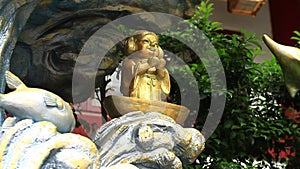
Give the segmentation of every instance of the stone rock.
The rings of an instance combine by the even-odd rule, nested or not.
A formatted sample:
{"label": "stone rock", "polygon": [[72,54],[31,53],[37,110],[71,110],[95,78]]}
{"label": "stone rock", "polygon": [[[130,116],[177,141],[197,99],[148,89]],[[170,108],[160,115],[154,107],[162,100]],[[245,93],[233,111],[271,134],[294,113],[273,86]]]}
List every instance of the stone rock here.
{"label": "stone rock", "polygon": [[96,145],[88,138],[75,134],[69,133],[61,134],[56,131],[55,125],[50,122],[44,121],[35,123],[30,119],[26,119],[19,122],[14,126],[5,130],[5,132],[2,127],[0,138],[1,143],[0,146],[0,168],[6,169],[7,168],[15,168],[24,169],[28,168],[35,169],[65,168],[70,169],[78,168],[95,169],[99,168],[100,157]]}
{"label": "stone rock", "polygon": [[[119,1],[115,0],[106,0],[102,1],[96,0],[66,0],[62,1],[54,0],[31,0],[22,1],[22,5],[16,9],[17,0],[13,1],[5,1],[0,4],[0,9],[6,9],[3,11],[14,11],[17,15],[11,17],[8,13],[3,20],[6,20],[12,17],[11,21],[13,26],[6,28],[21,30],[18,32],[14,31],[10,32],[6,42],[6,35],[1,35],[3,42],[8,43],[4,45],[11,45],[10,49],[6,49],[0,50],[1,57],[8,59],[2,64],[6,64],[11,55],[10,64],[10,70],[18,76],[29,86],[43,88],[51,91],[59,95],[68,102],[81,102],[88,98],[92,93],[92,89],[87,90],[83,93],[75,93],[77,100],[73,101],[72,90],[72,77],[75,63],[82,48],[86,41],[100,28],[104,25],[120,17],[139,12],[160,12],[167,13],[183,17],[189,17],[193,14],[194,6],[190,0],[171,0],[167,1],[159,0],[155,1],[139,0],[123,0]],[[112,73],[118,65],[122,57],[114,48],[106,54],[102,60],[98,69],[97,69],[95,86],[101,85],[103,77]],[[155,18],[151,17],[140,18],[135,21],[136,25],[142,24],[146,21],[151,23],[150,25],[158,28],[166,25],[155,25],[156,22],[162,23],[164,18]],[[99,37],[98,43],[90,47],[103,48],[111,42],[108,41],[104,42],[100,40],[104,37]],[[87,80],[92,80],[83,73],[79,78],[87,78]],[[0,28],[4,30],[9,23],[3,24]],[[28,19],[23,17],[23,13],[30,14]],[[37,2],[36,6],[30,5]],[[12,52],[6,52],[13,48]],[[169,25],[173,23],[164,22]],[[9,39],[14,39],[12,42]]]}
{"label": "stone rock", "polygon": [[116,118],[104,124],[97,132],[93,140],[99,149],[101,158],[101,167],[108,167],[123,163],[129,163],[134,165],[141,169],[182,169],[182,164],[192,163],[204,149],[205,140],[202,134],[197,130],[193,128],[184,128],[178,124],[171,118],[163,114],[156,112],[150,112],[144,113],[140,111],[128,113],[118,118]]}

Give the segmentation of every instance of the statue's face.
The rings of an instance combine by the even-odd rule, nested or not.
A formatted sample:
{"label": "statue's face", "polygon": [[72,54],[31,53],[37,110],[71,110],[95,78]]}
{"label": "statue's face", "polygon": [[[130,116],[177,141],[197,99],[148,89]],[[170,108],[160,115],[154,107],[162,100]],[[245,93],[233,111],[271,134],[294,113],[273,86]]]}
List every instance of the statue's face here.
{"label": "statue's face", "polygon": [[135,44],[135,48],[137,52],[136,55],[139,58],[150,58],[154,56],[157,57],[162,58],[163,56],[163,52],[159,45],[158,44],[158,39],[155,35],[149,34],[145,35],[142,38],[138,39],[136,43]]}
{"label": "statue's face", "polygon": [[137,46],[139,50],[144,50],[148,49],[154,52],[157,51],[158,51],[159,48],[158,41],[157,37],[153,35],[149,34],[144,36],[138,41]]}

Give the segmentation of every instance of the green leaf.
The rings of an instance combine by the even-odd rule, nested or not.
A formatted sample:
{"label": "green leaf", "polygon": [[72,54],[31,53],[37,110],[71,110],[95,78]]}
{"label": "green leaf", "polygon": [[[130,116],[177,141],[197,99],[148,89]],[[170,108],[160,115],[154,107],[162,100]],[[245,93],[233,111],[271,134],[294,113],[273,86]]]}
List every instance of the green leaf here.
{"label": "green leaf", "polygon": [[234,125],[230,128],[233,130],[236,129],[240,129],[240,126]]}
{"label": "green leaf", "polygon": [[258,41],[250,39],[248,42],[253,44],[257,46],[258,47],[260,48],[258,49],[262,49],[262,47],[260,43]]}
{"label": "green leaf", "polygon": [[293,33],[294,33],[298,36],[300,36],[300,32],[298,31],[293,31]]}

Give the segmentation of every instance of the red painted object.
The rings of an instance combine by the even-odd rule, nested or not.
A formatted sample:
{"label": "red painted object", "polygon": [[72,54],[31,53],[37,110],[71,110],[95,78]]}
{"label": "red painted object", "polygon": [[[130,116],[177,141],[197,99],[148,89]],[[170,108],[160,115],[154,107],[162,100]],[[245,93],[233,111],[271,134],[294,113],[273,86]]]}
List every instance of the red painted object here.
{"label": "red painted object", "polygon": [[[73,105],[75,112],[81,125],[80,128],[76,128],[73,132],[77,134],[85,135],[90,137],[91,136],[95,133],[98,128],[102,125],[102,121],[101,106],[98,100],[94,98],[89,98],[89,99],[82,103]],[[85,132],[86,134],[83,133]]]}
{"label": "red painted object", "polygon": [[84,129],[82,125],[78,126],[80,127],[75,128],[72,132],[72,133],[77,134],[79,134],[86,137],[90,137],[88,135]]}
{"label": "red painted object", "polygon": [[[284,151],[279,152],[279,154],[276,154],[274,151],[274,149],[270,149],[269,148],[268,153],[270,153],[274,159],[279,158],[287,158],[294,157],[296,156],[296,152],[293,152],[291,151],[292,147],[290,146],[286,146]],[[286,116],[292,118],[295,122],[296,124],[300,124],[300,112],[297,111],[291,107],[290,108],[286,108],[284,113],[285,113]],[[296,138],[292,137],[286,137],[286,138],[278,140],[278,142],[283,143],[285,143],[287,139],[288,140],[293,140]]]}

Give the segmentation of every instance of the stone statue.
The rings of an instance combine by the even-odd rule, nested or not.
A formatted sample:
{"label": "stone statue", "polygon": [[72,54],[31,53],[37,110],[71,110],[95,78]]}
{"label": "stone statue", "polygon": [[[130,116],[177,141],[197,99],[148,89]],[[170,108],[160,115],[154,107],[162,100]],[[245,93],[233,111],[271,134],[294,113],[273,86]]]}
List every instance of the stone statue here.
{"label": "stone statue", "polygon": [[[205,138],[199,131],[193,128],[184,128],[174,120],[172,114],[166,114],[159,111],[135,111],[129,112],[119,118],[115,118],[101,126],[92,140],[82,136],[66,132],[70,132],[74,127],[75,120],[69,104],[54,94],[45,90],[36,88],[29,88],[17,77],[7,70],[6,75],[7,86],[16,91],[0,95],[0,106],[4,108],[10,113],[15,116],[16,120],[11,123],[10,118],[6,119],[0,133],[0,168],[40,168],[44,169],[57,168],[113,169],[122,167],[129,169],[163,169],[167,168],[174,169],[182,169],[183,164],[188,164],[193,162],[204,149]],[[168,105],[165,109],[182,109],[182,107],[175,107]],[[155,101],[166,105],[170,103],[167,103],[155,100]],[[135,102],[138,103],[143,106],[144,102]],[[144,101],[146,99],[141,99],[133,97],[133,98]],[[29,156],[32,154],[39,154],[36,156]],[[157,107],[164,107],[159,105]]]}
{"label": "stone statue", "polygon": [[199,131],[193,128],[184,128],[175,122],[172,118],[157,112],[150,112],[144,113],[140,111],[136,111],[124,115],[119,118],[116,118],[102,126],[97,132],[93,140],[100,150],[101,162],[101,166],[109,166],[121,163],[129,163],[134,165],[141,169],[181,169],[183,164],[192,163],[204,148],[205,139]]}
{"label": "stone statue", "polygon": [[126,51],[129,56],[123,61],[122,67],[121,92],[126,96],[134,97],[144,99],[162,101],[160,100],[164,100],[170,91],[170,79],[169,74],[165,67],[166,63],[165,59],[163,57],[163,51],[160,47],[158,43],[158,39],[157,35],[152,32],[145,31],[139,30],[141,31],[136,31],[132,37],[128,38],[126,45]]}
{"label": "stone statue", "polygon": [[71,106],[61,98],[55,94],[51,92],[42,89],[36,88],[30,88],[25,85],[20,79],[10,72],[6,70],[6,81],[9,88],[15,90],[6,94],[0,94],[0,107],[4,109],[15,117],[9,118],[11,119],[6,119],[3,126],[6,127],[13,125],[14,123],[26,118],[32,119],[35,121],[49,121],[56,125],[59,132],[70,132],[74,129],[75,125],[75,120]]}
{"label": "stone statue", "polygon": [[[1,128],[0,139],[0,168],[40,168],[44,169],[59,168],[115,169],[119,167],[131,169],[162,169],[166,168],[181,169],[183,164],[192,163],[203,150],[205,140],[202,134],[198,130],[191,128],[184,128],[171,118],[172,114],[165,115],[161,112],[155,112],[151,111],[147,112],[137,111],[130,112],[118,118],[111,120],[99,128],[93,140],[75,134],[69,133],[74,128],[75,122],[72,110],[69,104],[56,95],[48,91],[37,88],[29,88],[17,77],[7,70],[6,75],[6,80],[8,87],[15,90],[6,94],[0,94],[0,105],[15,117],[7,118]],[[169,105],[165,109],[183,109],[180,107],[174,107]],[[34,153],[39,155],[35,157],[29,155]],[[164,104],[170,104],[165,102],[155,101]],[[160,105],[156,107],[164,107]],[[142,105],[143,103],[136,102]]]}
{"label": "stone statue", "polygon": [[[131,67],[134,71],[129,75],[133,76],[133,81],[130,85],[134,86],[128,90],[131,97],[124,97],[130,100],[134,98],[134,104],[130,103],[133,106],[141,106],[143,111],[139,111],[135,108],[136,111],[127,112],[122,116],[109,121],[99,128],[93,140],[76,134],[68,133],[74,128],[75,122],[73,113],[69,104],[56,95],[48,91],[37,88],[29,88],[17,77],[9,71],[6,72],[6,80],[8,87],[15,90],[9,93],[0,95],[0,106],[13,115],[16,120],[6,119],[1,129],[0,138],[0,168],[43,168],[41,169],[60,168],[113,169],[119,167],[131,169],[163,169],[167,168],[176,169],[182,169],[183,164],[188,164],[193,162],[204,149],[205,139],[201,133],[197,130],[192,128],[183,128],[177,121],[184,122],[187,110],[182,113],[184,107],[160,101],[161,95],[158,90],[162,90],[167,95],[170,87],[168,73],[164,67],[166,63],[162,56],[162,51],[157,44],[158,40],[155,34],[143,30],[140,40],[133,43],[140,49],[135,56],[140,56],[137,58],[131,58],[124,63],[132,63]],[[149,80],[158,85],[148,84],[149,78],[143,79],[144,74],[150,74],[154,79]],[[122,108],[129,105],[119,104]],[[145,85],[149,85],[145,88],[141,88]],[[29,156],[33,154],[37,154],[37,156]],[[153,91],[158,93],[152,95]],[[145,106],[147,103],[149,107]],[[184,114],[183,118],[180,117]]]}
{"label": "stone statue", "polygon": [[285,83],[291,97],[295,97],[296,94],[300,89],[300,49],[295,47],[287,46],[279,44],[274,41],[269,37],[265,35],[264,34],[263,39],[265,43],[275,56],[281,67],[283,72]]}
{"label": "stone statue", "polygon": [[139,111],[129,113],[119,118],[115,118],[99,128],[93,141],[77,134],[67,133],[62,134],[56,131],[56,126],[52,123],[47,121],[35,122],[30,119],[21,120],[12,127],[0,132],[0,168],[6,169],[11,168],[27,169],[28,168],[35,169],[66,168],[73,169],[77,168],[90,169],[114,169],[118,168],[129,169],[170,169],[181,169],[183,164],[192,163],[204,148],[204,138],[198,130],[191,128],[183,128],[172,119],[160,113],[154,112],[145,113]]}
{"label": "stone statue", "polygon": [[4,169],[15,168],[24,169],[28,168],[33,169],[50,169],[56,168],[73,169],[77,168],[86,169],[97,169],[100,163],[99,154],[97,147],[90,139],[77,134],[68,133],[60,134],[56,129],[55,125],[48,121],[36,122],[30,119],[27,119],[17,122],[16,125],[8,129],[4,132],[2,131],[0,135],[0,168]]}

